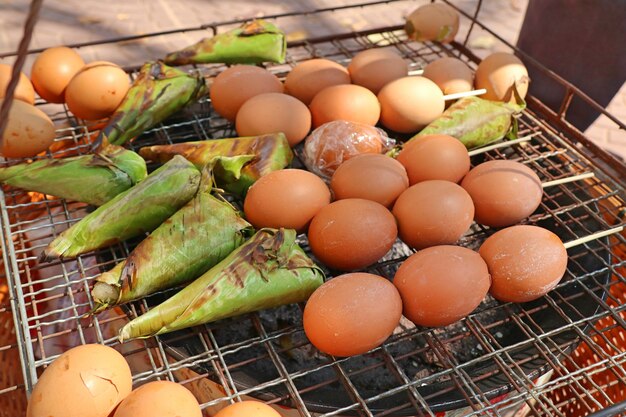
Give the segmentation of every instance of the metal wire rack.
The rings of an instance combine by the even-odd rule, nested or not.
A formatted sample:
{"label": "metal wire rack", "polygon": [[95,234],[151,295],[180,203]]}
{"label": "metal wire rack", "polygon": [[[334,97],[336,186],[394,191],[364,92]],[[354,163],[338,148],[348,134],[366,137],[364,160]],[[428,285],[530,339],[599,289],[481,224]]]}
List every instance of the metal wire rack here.
{"label": "metal wire rack", "polygon": [[[441,411],[457,415],[506,416],[521,407],[540,416],[586,415],[626,398],[626,318],[623,294],[626,287],[626,240],[620,233],[572,248],[565,278],[555,290],[536,302],[519,305],[486,299],[474,313],[459,323],[440,329],[417,328],[405,320],[383,346],[354,358],[335,358],[320,354],[309,344],[301,328],[302,306],[290,305],[141,341],[117,344],[117,330],[130,319],[146,311],[169,293],[156,294],[141,301],[91,317],[84,316],[93,306],[89,291],[95,277],[126,257],[137,241],[132,241],[82,256],[73,261],[38,263],[39,254],[56,235],[90,211],[88,206],[6,187],[0,193],[0,219],[2,223],[2,250],[18,342],[0,347],[0,351],[19,352],[26,392],[30,392],[43,369],[69,347],[86,343],[102,343],[116,347],[128,358],[136,384],[157,379],[177,380],[193,391],[210,414],[230,401],[252,397],[280,406],[284,415],[441,415]],[[530,142],[494,150],[472,159],[473,164],[492,159],[514,159],[531,167],[544,182],[592,171],[595,177],[546,189],[540,208],[525,222],[550,228],[566,242],[625,223],[626,204],[624,198],[626,167],[597,148],[566,122],[567,105],[556,114],[531,96],[528,109],[519,117],[520,135],[535,134]],[[287,64],[266,66],[281,78],[298,61],[321,56],[345,64],[360,50],[375,47],[394,48],[416,69],[441,56],[457,56],[476,68],[477,57],[463,44],[416,43],[407,39],[401,25],[290,42]],[[232,126],[213,112],[209,100],[204,100],[138,137],[130,147],[236,136]],[[86,125],[62,108],[52,117],[62,127],[49,156],[86,153],[98,127]],[[399,241],[388,255],[368,271],[391,278],[399,265],[412,251]],[[494,231],[476,225],[459,243],[474,249]],[[225,67],[215,65],[190,68],[211,77]],[[566,88],[565,102],[580,92],[564,80],[560,80]],[[0,389],[0,396],[20,388],[14,382]],[[280,26],[282,19],[298,19],[301,15],[272,16]],[[215,32],[235,22],[211,25]],[[464,14],[472,26],[481,24],[472,16]],[[299,237],[300,244],[307,250],[306,236]],[[9,305],[0,306],[0,314],[8,313]],[[331,8],[314,13],[336,13]],[[575,360],[593,355],[593,361]]]}

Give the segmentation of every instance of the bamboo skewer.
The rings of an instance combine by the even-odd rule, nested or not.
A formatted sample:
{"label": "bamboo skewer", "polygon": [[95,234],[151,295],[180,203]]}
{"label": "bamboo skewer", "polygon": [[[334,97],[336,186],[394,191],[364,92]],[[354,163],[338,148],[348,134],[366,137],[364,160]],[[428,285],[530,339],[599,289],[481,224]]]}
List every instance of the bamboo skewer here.
{"label": "bamboo skewer", "polygon": [[472,96],[478,96],[486,93],[488,91],[485,89],[477,89],[479,90],[474,90],[463,92],[445,95],[444,94],[443,98],[445,101],[454,100],[461,98]]}
{"label": "bamboo skewer", "polygon": [[495,144],[479,148],[473,150],[468,152],[470,157],[483,153],[496,149],[507,147],[516,144],[530,141],[534,137],[540,134],[540,132],[536,132],[519,138],[518,139],[500,142]]}
{"label": "bamboo skewer", "polygon": [[564,247],[567,249],[589,242],[597,239],[615,234],[620,232],[624,230],[624,226],[619,226],[610,229],[598,232],[564,243]]}
{"label": "bamboo skewer", "polygon": [[545,188],[557,185],[564,184],[576,181],[595,177],[595,175],[592,171],[576,175],[570,177],[562,178],[542,183],[542,188]]}
{"label": "bamboo skewer", "polygon": [[[477,89],[479,90],[474,90],[463,92],[445,95],[443,97],[445,101],[454,100],[465,97],[472,96],[478,96],[486,93],[488,91],[485,89]],[[424,69],[418,69],[416,70],[412,70],[408,72],[408,76],[420,76],[424,73]]]}

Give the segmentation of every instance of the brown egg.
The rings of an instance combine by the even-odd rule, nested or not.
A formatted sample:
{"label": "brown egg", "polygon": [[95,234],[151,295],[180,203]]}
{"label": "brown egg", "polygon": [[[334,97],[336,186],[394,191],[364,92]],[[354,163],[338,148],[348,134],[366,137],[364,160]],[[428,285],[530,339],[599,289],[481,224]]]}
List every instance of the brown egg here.
{"label": "brown egg", "polygon": [[298,169],[285,169],[269,173],[258,180],[249,188],[244,203],[244,211],[247,219],[256,229],[265,227],[278,228],[282,227],[304,231],[313,217],[318,213],[320,209],[330,203],[330,191],[324,182],[318,177],[310,172]]}
{"label": "brown egg", "polygon": [[[19,81],[14,91],[14,98],[30,104],[34,104],[35,98],[35,92],[33,86],[28,78],[22,73],[20,73]],[[0,64],[0,99],[5,97],[6,90],[11,79],[12,71],[12,65]]]}
{"label": "brown egg", "polygon": [[283,93],[283,86],[278,78],[267,70],[256,66],[246,65],[235,65],[221,72],[214,80],[210,88],[210,96],[213,108],[223,117],[231,121],[235,120],[237,113],[241,107],[246,101],[255,96],[266,93]]}
{"label": "brown egg", "polygon": [[236,117],[236,129],[239,136],[252,136],[280,132],[284,133],[289,143],[293,147],[306,137],[311,127],[311,115],[309,109],[303,103],[291,96],[279,93],[264,93],[251,98],[242,105]]}
{"label": "brown egg", "polygon": [[65,91],[70,81],[77,72],[82,69],[85,64],[83,60],[77,52],[67,47],[53,47],[45,50],[36,58],[31,68],[31,79],[34,87],[38,94],[45,100],[52,103],[63,103],[65,100]]}
{"label": "brown egg", "polygon": [[473,90],[473,75],[472,71],[464,62],[457,58],[449,57],[442,57],[430,63],[425,67],[422,75],[437,84],[442,91],[444,95],[465,92]]}
{"label": "brown egg", "polygon": [[382,344],[398,325],[402,314],[402,301],[398,292],[392,283],[382,277],[367,273],[351,273],[336,277],[326,282],[313,293],[307,302],[303,316],[303,322],[305,333],[313,345],[321,351],[334,356],[350,356],[362,354]]}
{"label": "brown egg", "polygon": [[467,248],[446,245],[428,248],[411,255],[399,268],[393,281],[401,296],[403,304],[403,315],[419,326],[436,327],[449,325],[467,316],[478,306],[487,294],[490,284],[490,278],[487,266],[479,254]]}
{"label": "brown egg", "polygon": [[466,148],[459,140],[447,135],[426,135],[416,137],[405,144],[397,157],[398,161],[404,166],[408,174],[411,185],[428,180],[444,180],[457,183],[467,174],[470,168],[470,158]]}
{"label": "brown egg", "polygon": [[411,76],[398,79],[388,84],[379,92],[378,97],[381,107],[381,123],[386,127],[399,133],[411,133],[416,132],[433,121],[443,113],[445,106],[442,92],[436,84],[427,78],[416,76]]}
{"label": "brown egg", "polygon": [[88,120],[98,120],[110,116],[117,108],[126,94],[130,86],[130,80],[127,74],[118,66],[112,63],[103,61],[97,61],[84,66],[71,80],[66,89],[65,100],[70,111],[78,118]]}
{"label": "brown egg", "polygon": [[399,195],[409,186],[409,182],[406,171],[400,163],[392,158],[381,154],[362,154],[354,157],[341,164],[334,174],[330,183],[335,199],[359,198],[377,202],[387,207],[391,207]]}
{"label": "brown egg", "polygon": [[475,222],[492,227],[501,227],[510,226],[519,222],[533,213],[540,205],[543,193],[541,182],[536,173],[526,166],[518,162],[503,160],[493,160],[481,164],[472,169],[461,182],[461,186],[467,191],[472,198],[475,208]]}
{"label": "brown egg", "polygon": [[281,414],[276,411],[275,409],[268,405],[259,401],[247,400],[231,404],[220,410],[214,417],[248,417],[252,416],[257,417],[281,417]]}
{"label": "brown egg", "polygon": [[470,196],[463,188],[452,182],[437,180],[430,180],[421,182],[410,187],[399,196],[393,208],[393,213],[397,220],[400,239],[413,248],[420,249],[436,245],[453,244],[467,231],[473,222],[474,212],[474,207]]}
{"label": "brown egg", "polygon": [[316,94],[328,87],[343,84],[350,84],[350,77],[347,69],[335,62],[327,59],[311,59],[297,64],[288,74],[285,80],[285,92],[297,98],[304,103],[308,105],[312,101]]}
{"label": "brown egg", "polygon": [[73,416],[96,417],[109,417],[118,404],[131,393],[132,385],[132,378],[130,368],[123,356],[112,348],[106,346],[94,344],[88,344],[69,349],[48,366],[37,382],[30,398],[26,415],[30,417]]}
{"label": "brown egg", "polygon": [[407,18],[405,26],[405,30],[409,38],[419,41],[436,41],[444,43],[448,43],[452,41],[458,32],[459,26],[459,15],[457,11],[448,5],[441,3],[430,3],[419,7],[410,14]]}
{"label": "brown egg", "polygon": [[201,417],[203,415],[198,402],[192,393],[182,385],[169,381],[153,381],[141,386],[125,398],[115,412],[113,417]]}
{"label": "brown egg", "polygon": [[[44,151],[53,143],[55,136],[55,126],[48,116],[36,107],[21,100],[13,100],[9,111],[8,120],[3,133],[3,140],[2,149],[0,149],[0,155],[10,158],[22,158],[34,156]],[[0,99],[0,106],[1,106],[4,99]]]}
{"label": "brown egg", "polygon": [[377,94],[384,86],[390,82],[408,75],[408,64],[402,57],[392,50],[386,49],[375,48],[362,51],[355,55],[348,66],[348,70],[353,84],[362,86]]}
{"label": "brown egg", "polygon": [[508,302],[525,302],[534,300],[546,294],[557,285],[565,273],[568,260],[566,249],[558,236],[546,229],[540,227],[527,225],[517,225],[500,230],[485,240],[480,248],[479,252],[487,264],[492,278],[490,293],[498,300]]}
{"label": "brown egg", "polygon": [[323,263],[331,268],[339,270],[355,270],[364,268],[374,263],[384,256],[391,248],[397,236],[397,227],[393,215],[382,205],[372,201],[361,199],[347,199],[334,202],[322,208],[312,220],[308,232],[309,241],[313,254]]}
{"label": "brown egg", "polygon": [[518,93],[522,99],[526,96],[530,80],[526,68],[520,59],[511,54],[502,52],[496,52],[485,58],[478,66],[475,75],[475,88],[480,89],[484,88],[488,91],[480,97],[490,100],[509,102],[515,102],[516,100],[512,90],[515,84]]}
{"label": "brown egg", "polygon": [[303,161],[308,169],[325,178],[331,177],[335,171],[344,161],[361,154],[379,154],[384,151],[385,138],[379,129],[368,125],[346,121],[332,121],[317,128],[305,139]]}
{"label": "brown egg", "polygon": [[380,112],[380,106],[377,97],[372,92],[365,88],[357,85],[347,84],[328,87],[321,91],[315,96],[310,105],[311,114],[312,114],[313,127],[318,127],[323,124],[332,121],[339,120],[343,120],[375,126],[379,120]]}

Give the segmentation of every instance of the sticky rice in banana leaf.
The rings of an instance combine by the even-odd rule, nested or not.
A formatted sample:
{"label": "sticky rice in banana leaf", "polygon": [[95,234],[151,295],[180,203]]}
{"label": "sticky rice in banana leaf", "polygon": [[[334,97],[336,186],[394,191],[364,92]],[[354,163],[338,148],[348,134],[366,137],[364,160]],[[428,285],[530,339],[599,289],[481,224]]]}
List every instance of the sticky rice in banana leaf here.
{"label": "sticky rice in banana leaf", "polygon": [[23,163],[7,167],[0,168],[0,182],[29,191],[33,191],[46,194],[73,201],[77,201],[99,206],[107,202],[120,193],[127,190],[141,181],[147,176],[146,165],[144,159],[134,152],[115,145],[106,144],[93,154],[55,159],[43,159],[28,163]]}
{"label": "sticky rice in banana leaf", "polygon": [[515,116],[523,111],[526,103],[516,93],[517,103],[506,103],[487,100],[474,96],[462,98],[453,104],[438,118],[432,122],[410,140],[415,140],[424,135],[443,134],[457,138],[469,149],[480,147],[504,138],[515,139],[517,135],[517,121]]}
{"label": "sticky rice in banana leaf", "polygon": [[152,231],[194,197],[198,189],[200,178],[200,171],[183,157],[177,156],[152,173],[137,185],[118,195],[86,216],[54,239],[43,252],[42,259],[65,258],[73,258],[81,254],[113,244]]}
{"label": "sticky rice in banana leaf", "polygon": [[99,276],[92,292],[97,311],[118,304],[122,304],[156,292],[183,284],[196,278],[218,263],[244,242],[253,232],[252,226],[243,219],[234,207],[222,198],[212,195],[211,168],[207,167],[203,172],[199,190],[193,199],[168,219],[137,246],[123,262]]}
{"label": "sticky rice in banana leaf", "polygon": [[99,135],[97,143],[106,140],[110,143],[121,145],[161,122],[187,105],[195,102],[208,91],[203,77],[199,74],[193,75],[175,68],[171,68],[160,62],[149,62],[144,64],[123,100]]}
{"label": "sticky rice in banana leaf", "polygon": [[138,338],[144,338],[258,310],[276,307],[281,305],[305,301],[323,282],[324,274],[295,242],[296,232],[290,229],[261,229],[251,238],[222,261],[171,298],[128,323],[120,330],[120,341]]}
{"label": "sticky rice in banana leaf", "polygon": [[217,166],[214,172],[214,176],[217,186],[231,193],[244,196],[250,186],[259,178],[267,173],[285,168],[293,160],[293,153],[284,134],[280,133],[275,133],[258,136],[218,139],[213,140],[179,143],[171,145],[160,145],[145,147],[139,150],[140,155],[146,159],[158,162],[166,162],[176,155],[181,155],[199,167],[203,167],[214,158],[220,156],[232,156],[249,157],[249,162],[243,167],[239,176],[235,176]]}
{"label": "sticky rice in banana leaf", "polygon": [[168,54],[163,61],[169,65],[183,65],[195,63],[257,64],[267,62],[284,63],[286,52],[286,39],[284,34],[277,26],[262,20],[253,20],[237,28],[210,38],[203,39],[197,43],[179,51]]}

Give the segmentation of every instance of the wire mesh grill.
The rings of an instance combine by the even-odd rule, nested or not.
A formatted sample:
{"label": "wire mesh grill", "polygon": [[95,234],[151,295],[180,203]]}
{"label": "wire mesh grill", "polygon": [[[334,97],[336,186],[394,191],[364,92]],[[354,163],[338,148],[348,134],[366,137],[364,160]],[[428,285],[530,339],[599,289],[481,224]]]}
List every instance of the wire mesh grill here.
{"label": "wire mesh grill", "polygon": [[[148,310],[171,292],[165,292],[88,318],[84,315],[94,306],[89,291],[96,276],[125,258],[139,239],[84,255],[73,261],[38,263],[38,257],[49,241],[92,209],[88,206],[6,187],[0,196],[4,261],[14,301],[19,344],[0,349],[18,349],[24,369],[26,390],[30,392],[40,372],[63,351],[82,343],[102,343],[117,347],[128,359],[136,384],[161,378],[181,381],[199,397],[209,412],[235,399],[252,397],[283,406],[286,413],[337,415],[430,415],[452,409],[463,415],[505,415],[523,405],[538,415],[568,415],[577,407],[581,416],[621,399],[610,393],[626,386],[625,317],[622,299],[626,275],[625,238],[620,234],[587,243],[569,251],[570,258],[565,278],[556,289],[538,301],[521,305],[485,300],[475,312],[459,323],[440,329],[422,329],[404,320],[384,345],[356,358],[335,358],[320,354],[308,342],[302,330],[302,305],[292,305],[221,321],[164,336],[118,344],[117,331],[130,319]],[[472,158],[472,165],[491,159],[518,160],[533,169],[543,182],[591,171],[596,177],[547,188],[540,208],[525,223],[542,225],[556,232],[564,242],[624,224],[624,185],[575,147],[570,131],[558,129],[531,106],[519,117],[520,135],[536,134],[530,142],[496,150]],[[324,57],[345,64],[359,51],[373,47],[390,47],[400,53],[414,70],[441,56],[457,56],[475,68],[472,57],[456,46],[411,42],[398,27],[290,43],[287,64],[266,67],[281,78],[296,62],[315,57]],[[209,101],[204,100],[137,138],[130,147],[236,136],[232,126],[213,112]],[[51,155],[85,154],[98,126],[87,126],[60,108],[53,119],[64,124]],[[412,250],[398,241],[390,253],[367,271],[391,278]],[[474,249],[494,231],[476,224],[458,243]],[[593,353],[594,361],[584,362],[568,359],[581,341]],[[217,65],[189,68],[211,76],[225,67]],[[306,236],[299,236],[299,243],[308,250]],[[0,394],[16,387],[0,388]]]}

